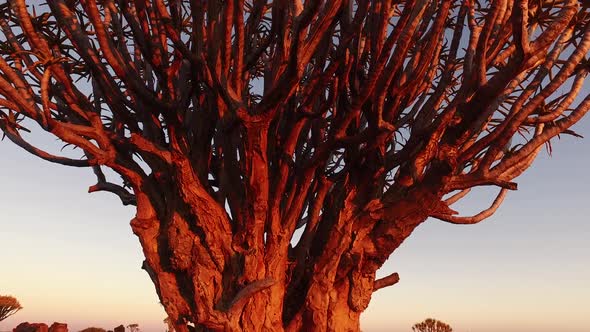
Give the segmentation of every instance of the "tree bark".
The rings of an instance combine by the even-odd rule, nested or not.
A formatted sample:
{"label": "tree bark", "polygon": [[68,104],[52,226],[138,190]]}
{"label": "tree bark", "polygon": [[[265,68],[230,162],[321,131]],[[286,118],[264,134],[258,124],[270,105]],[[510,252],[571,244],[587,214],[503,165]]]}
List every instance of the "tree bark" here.
{"label": "tree bark", "polygon": [[[266,248],[272,248],[272,254],[257,256],[253,250],[242,250],[250,246],[251,237],[239,246],[234,245],[245,239],[236,233],[231,241],[235,244],[229,247],[216,239],[219,235],[210,234],[218,227],[221,234],[226,226],[219,225],[219,221],[230,223],[224,212],[215,201],[197,213],[189,203],[199,197],[182,197],[190,188],[180,188],[183,182],[164,189],[163,182],[156,186],[145,185],[145,193],[138,192],[137,216],[130,222],[134,233],[139,237],[146,259],[143,266],[153,281],[160,299],[177,331],[222,331],[226,332],[249,331],[360,331],[360,315],[367,308],[374,290],[376,272],[390,255],[416,227],[426,219],[431,210],[425,207],[435,207],[440,200],[435,187],[418,187],[408,192],[401,190],[379,203],[373,201],[360,205],[360,199],[353,185],[345,187],[340,196],[339,207],[331,219],[327,213],[303,259],[295,259],[295,253],[305,242],[293,247],[279,236],[265,241]],[[247,264],[258,259],[262,267],[257,273],[255,281],[246,277],[251,269]]]}

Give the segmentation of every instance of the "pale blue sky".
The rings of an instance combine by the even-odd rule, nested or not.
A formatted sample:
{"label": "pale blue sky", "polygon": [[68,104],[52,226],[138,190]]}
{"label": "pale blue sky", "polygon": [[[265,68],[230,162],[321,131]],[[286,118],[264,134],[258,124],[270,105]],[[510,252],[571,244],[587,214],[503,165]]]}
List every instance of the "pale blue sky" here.
{"label": "pale blue sky", "polygon": [[[446,321],[458,331],[583,332],[590,326],[590,225],[588,221],[590,213],[590,141],[567,136],[555,141],[553,158],[543,152],[530,170],[518,179],[519,190],[511,193],[496,215],[478,225],[459,226],[431,220],[420,226],[384,266],[383,273],[400,272],[400,284],[377,292],[362,321],[363,331],[409,331],[412,324],[430,316]],[[12,318],[0,323],[0,330],[10,330],[20,321],[45,322],[61,321],[69,323],[73,332],[88,326],[114,327],[119,324],[139,323],[145,332],[164,330],[162,311],[149,278],[140,268],[142,260],[140,247],[129,226],[134,209],[122,206],[117,198],[104,193],[86,194],[87,188],[94,180],[89,170],[64,167],[39,160],[6,141],[0,143],[0,226],[0,250],[3,254],[0,275],[0,294],[11,294],[18,297],[25,308]],[[469,213],[487,205],[492,197],[487,192],[477,192],[459,210]],[[577,127],[580,133],[590,135],[590,118]]]}

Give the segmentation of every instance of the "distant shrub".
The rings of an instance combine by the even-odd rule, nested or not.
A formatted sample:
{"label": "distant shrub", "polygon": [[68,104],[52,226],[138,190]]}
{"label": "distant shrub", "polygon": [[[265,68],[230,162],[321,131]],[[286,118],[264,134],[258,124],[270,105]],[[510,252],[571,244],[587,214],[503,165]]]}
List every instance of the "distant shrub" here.
{"label": "distant shrub", "polygon": [[129,332],[140,332],[140,329],[138,324],[134,323],[135,324],[131,324],[126,327],[129,329]]}
{"label": "distant shrub", "polygon": [[453,330],[449,325],[443,322],[431,318],[427,318],[427,319],[420,323],[415,324],[412,328],[412,331],[417,332],[452,332]]}
{"label": "distant shrub", "polygon": [[106,330],[102,328],[93,327],[89,327],[80,331],[78,332],[106,332]]}

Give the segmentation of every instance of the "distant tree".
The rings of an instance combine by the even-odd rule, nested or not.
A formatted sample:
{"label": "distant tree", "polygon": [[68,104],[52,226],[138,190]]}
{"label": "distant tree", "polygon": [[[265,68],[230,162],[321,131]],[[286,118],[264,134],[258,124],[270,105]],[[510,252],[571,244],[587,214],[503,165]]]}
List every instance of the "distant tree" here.
{"label": "distant tree", "polygon": [[0,295],[0,321],[4,320],[10,316],[14,315],[17,312],[22,309],[22,307],[19,302],[15,297],[10,296],[6,296]]}
{"label": "distant tree", "polygon": [[436,319],[428,318],[421,323],[417,323],[412,327],[412,331],[417,332],[452,332],[453,330],[449,325]]}
{"label": "distant tree", "polygon": [[[224,0],[54,0],[50,1],[0,0],[0,127],[7,139],[34,155],[54,163],[91,169],[98,180],[88,191],[108,191],[118,196],[123,204],[137,206],[131,225],[143,248],[144,265],[159,297],[177,332],[189,332],[189,326],[212,331],[360,331],[360,315],[367,307],[374,292],[398,282],[398,274],[376,279],[376,271],[418,226],[431,217],[454,224],[474,224],[492,215],[541,150],[557,135],[577,135],[570,128],[590,110],[590,96],[584,87],[590,67],[590,6],[583,0]],[[472,216],[461,216],[451,206],[480,185],[498,189],[489,206]],[[78,149],[69,154],[37,141],[40,131]]]}
{"label": "distant tree", "polygon": [[92,327],[88,327],[78,332],[106,332],[106,330],[102,328]]}
{"label": "distant tree", "polygon": [[129,329],[129,332],[140,332],[140,329],[138,324],[134,323],[135,324],[131,324],[126,327]]}

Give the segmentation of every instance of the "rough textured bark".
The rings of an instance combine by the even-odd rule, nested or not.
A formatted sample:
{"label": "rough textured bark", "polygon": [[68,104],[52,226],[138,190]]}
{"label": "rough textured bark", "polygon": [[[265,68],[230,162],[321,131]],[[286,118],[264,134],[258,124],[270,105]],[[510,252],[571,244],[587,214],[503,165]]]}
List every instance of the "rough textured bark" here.
{"label": "rough textured bark", "polygon": [[[569,128],[590,110],[590,96],[581,97],[590,67],[587,56],[590,46],[590,10],[587,3],[575,0],[530,1],[386,0],[275,1],[257,0],[204,1],[196,0],[53,0],[38,6],[23,0],[11,0],[0,6],[0,128],[8,139],[39,158],[69,166],[92,168],[98,180],[88,191],[108,191],[120,197],[123,204],[138,207],[130,226],[142,244],[145,268],[176,331],[360,331],[359,317],[369,304],[373,292],[399,282],[397,273],[375,280],[378,269],[413,231],[430,217],[456,224],[474,224],[492,215],[510,191],[517,189],[514,179],[530,166],[537,155],[556,135],[578,135]],[[500,191],[489,207],[470,217],[459,216],[450,207],[477,186],[496,186]],[[42,149],[25,134],[31,128],[45,131],[78,150],[53,153]],[[115,179],[105,169],[112,169],[121,179]],[[296,230],[302,228],[301,238],[293,238]]]}

